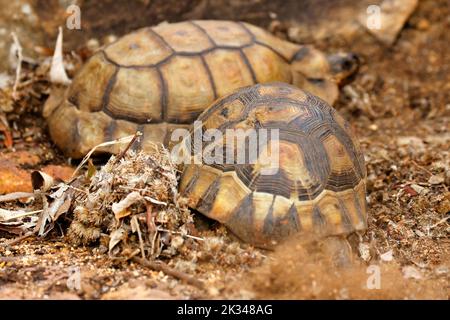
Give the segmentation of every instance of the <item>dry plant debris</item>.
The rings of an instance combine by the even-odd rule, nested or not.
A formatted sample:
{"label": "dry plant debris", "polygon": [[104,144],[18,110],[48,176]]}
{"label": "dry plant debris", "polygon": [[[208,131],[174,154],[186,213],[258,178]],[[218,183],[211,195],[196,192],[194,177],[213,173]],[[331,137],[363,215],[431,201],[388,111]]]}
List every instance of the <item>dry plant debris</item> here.
{"label": "dry plant debris", "polygon": [[101,239],[102,234],[108,236],[107,245],[110,256],[124,255],[129,256],[138,248],[143,258],[147,257],[156,258],[161,255],[169,257],[175,255],[178,249],[189,235],[193,221],[185,200],[177,194],[177,172],[175,166],[170,163],[170,158],[167,150],[162,147],[155,145],[155,151],[151,153],[129,151],[120,159],[114,156],[98,171],[91,177],[88,187],[78,186],[75,195],[73,220],[69,228],[68,235],[70,240],[78,244],[89,244]]}
{"label": "dry plant debris", "polygon": [[[369,231],[366,235],[367,242],[374,250],[374,256],[380,256],[393,249],[393,260],[403,264],[409,264],[430,271],[435,266],[441,264],[448,267],[450,259],[450,244],[449,240],[450,230],[449,218],[450,214],[450,165],[450,137],[444,128],[450,126],[449,122],[444,120],[440,131],[439,121],[433,121],[434,132],[430,135],[430,127],[424,124],[415,127],[415,136],[405,134],[389,141],[387,136],[374,132],[380,143],[369,143],[364,138],[363,143],[367,147],[368,186],[368,199],[371,211],[369,222]],[[382,123],[379,130],[383,132]],[[433,150],[442,150],[434,153]]]}
{"label": "dry plant debris", "polygon": [[[232,266],[239,264],[243,267],[260,264],[264,257],[258,250],[227,237],[225,229],[221,228],[215,233],[208,230],[202,233],[195,229],[193,215],[187,207],[187,201],[178,194],[178,169],[171,161],[169,151],[161,145],[154,145],[154,151],[147,153],[134,151],[130,148],[139,134],[107,143],[118,143],[129,142],[120,154],[111,156],[108,162],[98,170],[89,159],[90,153],[81,163],[75,174],[87,161],[88,167],[86,171],[75,176],[68,182],[60,182],[43,172],[36,171],[32,172],[33,193],[14,193],[3,196],[2,201],[13,201],[27,196],[35,200],[32,206],[41,208],[33,211],[17,211],[1,209],[0,214],[0,229],[20,236],[1,245],[7,248],[33,236],[47,237],[58,224],[60,233],[66,234],[66,240],[74,246],[85,245],[97,248],[99,253],[108,254],[110,260],[117,264],[132,261],[180,280],[199,288],[204,288],[204,282],[193,277],[200,265],[212,265]],[[215,277],[209,277],[205,280],[209,283],[214,283]]]}

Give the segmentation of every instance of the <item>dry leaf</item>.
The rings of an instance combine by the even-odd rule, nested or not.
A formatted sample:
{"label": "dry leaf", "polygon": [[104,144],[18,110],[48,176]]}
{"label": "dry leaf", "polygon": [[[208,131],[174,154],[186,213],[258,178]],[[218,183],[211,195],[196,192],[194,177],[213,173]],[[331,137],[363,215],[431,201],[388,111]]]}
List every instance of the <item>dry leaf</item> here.
{"label": "dry leaf", "polygon": [[44,192],[48,191],[56,182],[54,178],[44,172],[40,171],[33,171],[31,174],[31,178],[33,190],[40,190]]}
{"label": "dry leaf", "polygon": [[59,27],[59,31],[55,47],[54,55],[52,61],[50,72],[50,81],[55,84],[60,84],[67,85],[71,83],[71,81],[68,76],[64,68],[63,57],[63,52],[62,48],[63,44],[63,32],[61,27]]}
{"label": "dry leaf", "polygon": [[109,247],[109,253],[111,254],[112,249],[123,240],[124,235],[126,234],[126,229],[125,231],[122,227],[111,232],[110,236]]}
{"label": "dry leaf", "polygon": [[34,215],[41,212],[43,210],[31,211],[29,212],[21,210],[17,211],[15,211],[3,209],[0,208],[0,222],[4,222],[32,215]]}
{"label": "dry leaf", "polygon": [[432,185],[437,185],[443,183],[445,180],[443,175],[439,174],[440,175],[433,175],[429,178],[428,182]]}
{"label": "dry leaf", "polygon": [[139,192],[134,191],[129,194],[123,199],[121,201],[117,203],[113,203],[111,208],[117,220],[124,217],[129,215],[132,212],[125,210],[127,209],[131,206],[137,202],[142,201],[143,197],[141,196]]}

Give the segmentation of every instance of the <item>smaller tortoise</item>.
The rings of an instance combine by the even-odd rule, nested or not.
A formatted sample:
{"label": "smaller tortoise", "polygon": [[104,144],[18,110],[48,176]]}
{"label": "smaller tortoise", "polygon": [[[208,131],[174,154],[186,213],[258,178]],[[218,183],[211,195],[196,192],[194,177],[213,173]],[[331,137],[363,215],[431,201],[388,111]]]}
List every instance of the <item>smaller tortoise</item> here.
{"label": "smaller tortoise", "polygon": [[[348,123],[331,107],[322,100],[307,92],[283,83],[271,83],[244,88],[215,102],[199,116],[200,125],[194,127],[179,149],[173,149],[186,160],[180,182],[180,193],[188,198],[188,205],[203,214],[222,223],[240,239],[258,246],[270,246],[273,241],[300,232],[309,233],[320,236],[344,236],[367,229],[366,191],[366,173],[364,159],[358,143]],[[244,162],[238,161],[238,155],[249,152],[252,129],[278,130],[278,137],[274,138],[267,132],[268,143],[262,144],[258,139],[259,151],[254,163],[247,155]],[[261,170],[267,166],[267,159],[260,159],[274,142],[278,142],[278,154],[277,171],[270,173]],[[214,138],[205,138],[200,141],[194,137],[207,136],[209,129],[216,129]],[[247,137],[238,144],[238,138]],[[229,136],[230,129],[234,136]]]}
{"label": "smaller tortoise", "polygon": [[[53,94],[48,101],[44,111],[53,141],[70,157],[81,158],[92,148],[102,142],[133,134],[137,129],[145,135],[140,141],[144,150],[148,142],[161,142],[169,146],[171,132],[178,127],[189,127],[202,111],[216,99],[248,85],[277,81],[290,83],[309,91],[332,104],[337,99],[339,82],[355,72],[358,64],[355,56],[351,54],[326,55],[310,46],[303,46],[284,41],[253,25],[241,22],[204,20],[165,24],[138,30],[127,35],[93,55],[77,74],[68,90],[63,95]],[[101,149],[105,152],[117,152],[117,146]]]}

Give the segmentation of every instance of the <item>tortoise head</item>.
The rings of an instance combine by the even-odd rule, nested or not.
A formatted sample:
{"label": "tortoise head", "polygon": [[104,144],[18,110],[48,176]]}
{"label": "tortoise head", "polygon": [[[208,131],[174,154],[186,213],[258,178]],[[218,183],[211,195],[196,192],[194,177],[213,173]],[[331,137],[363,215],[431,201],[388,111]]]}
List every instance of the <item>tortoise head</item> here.
{"label": "tortoise head", "polygon": [[292,58],[291,67],[293,78],[293,84],[318,96],[327,102],[331,105],[336,101],[339,93],[339,85],[343,84],[351,78],[356,72],[359,66],[359,60],[355,54],[349,53],[340,53],[327,55],[311,46],[302,46]]}
{"label": "tortoise head", "polygon": [[328,55],[327,58],[330,68],[330,70],[335,81],[340,85],[348,83],[352,76],[356,74],[359,68],[360,61],[357,55],[353,53],[345,53],[341,52],[336,54]]}

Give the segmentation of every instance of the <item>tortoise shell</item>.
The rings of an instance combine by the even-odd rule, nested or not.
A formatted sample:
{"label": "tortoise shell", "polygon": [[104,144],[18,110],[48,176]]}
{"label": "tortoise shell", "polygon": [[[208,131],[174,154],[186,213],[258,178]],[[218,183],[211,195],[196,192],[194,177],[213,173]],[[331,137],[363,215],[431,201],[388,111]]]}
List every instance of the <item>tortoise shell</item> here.
{"label": "tortoise shell", "polygon": [[[282,40],[255,26],[242,22],[220,21],[188,21],[180,23],[166,24],[141,29],[127,35],[93,55],[78,73],[63,97],[51,97],[45,107],[44,116],[48,117],[49,130],[52,138],[68,156],[79,158],[102,142],[133,134],[137,129],[144,133],[143,144],[149,141],[166,143],[173,128],[188,127],[206,107],[216,99],[232,92],[238,88],[258,83],[277,81],[294,84],[313,93],[332,103],[337,98],[338,88],[334,77],[336,62],[331,66],[327,56],[310,46],[301,46]],[[117,152],[117,145],[102,150],[109,152]]]}
{"label": "tortoise shell", "polygon": [[[180,154],[187,151],[190,159],[185,166],[180,180],[180,193],[188,198],[189,206],[203,214],[224,224],[238,237],[247,242],[263,246],[297,232],[310,232],[319,236],[345,235],[366,228],[367,217],[365,191],[366,173],[363,156],[358,143],[349,125],[335,110],[322,100],[307,92],[287,84],[275,83],[257,85],[242,89],[215,102],[199,116],[200,125],[193,128],[189,137],[185,138]],[[259,157],[265,154],[263,150],[277,142],[278,170],[269,174],[262,171],[264,161],[260,158],[238,162],[237,154],[248,151],[250,138],[240,145],[227,136],[227,130],[243,130],[256,129],[278,130],[278,137],[273,138],[267,133],[268,143],[260,145]],[[197,143],[197,148],[185,149],[194,145],[193,138],[195,134],[204,134],[211,129],[216,129],[221,133],[213,139],[204,139]],[[215,161],[206,160],[206,149],[211,153]],[[248,136],[238,132],[235,136]],[[231,153],[236,157],[227,158]]]}

